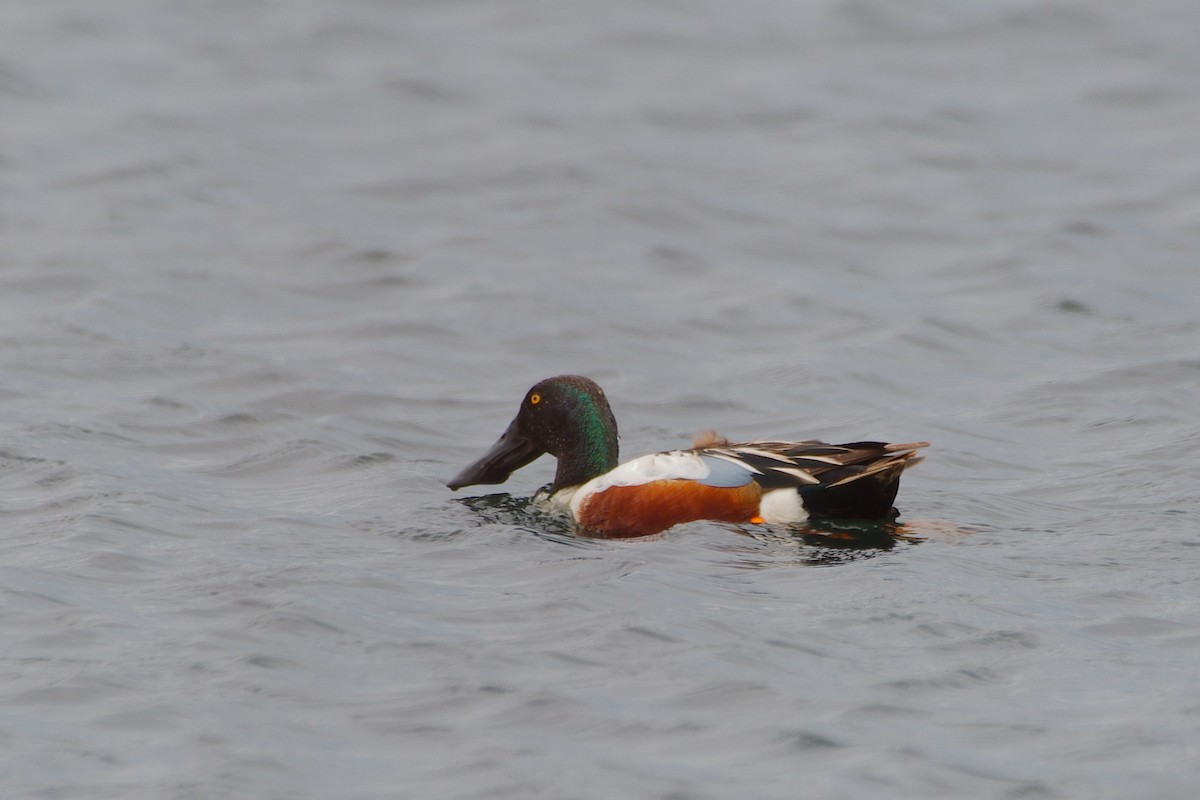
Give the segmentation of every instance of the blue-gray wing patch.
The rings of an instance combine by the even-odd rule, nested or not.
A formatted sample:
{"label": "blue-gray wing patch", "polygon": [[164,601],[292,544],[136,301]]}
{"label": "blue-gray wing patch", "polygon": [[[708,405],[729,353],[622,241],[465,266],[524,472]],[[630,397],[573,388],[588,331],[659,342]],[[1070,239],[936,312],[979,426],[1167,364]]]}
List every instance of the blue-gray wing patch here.
{"label": "blue-gray wing patch", "polygon": [[751,482],[753,475],[752,469],[726,459],[705,454],[700,454],[699,457],[709,469],[709,475],[697,481],[702,484],[722,488],[730,488],[742,486]]}

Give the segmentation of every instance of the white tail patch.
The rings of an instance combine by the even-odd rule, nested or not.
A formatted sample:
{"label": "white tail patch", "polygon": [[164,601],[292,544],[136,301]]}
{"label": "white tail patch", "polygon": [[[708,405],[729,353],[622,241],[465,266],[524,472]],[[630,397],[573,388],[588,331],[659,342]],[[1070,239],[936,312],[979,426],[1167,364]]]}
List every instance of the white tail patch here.
{"label": "white tail patch", "polygon": [[809,516],[802,503],[798,491],[793,488],[785,488],[766,492],[762,497],[759,508],[759,515],[764,522],[774,524],[792,524],[804,521]]}

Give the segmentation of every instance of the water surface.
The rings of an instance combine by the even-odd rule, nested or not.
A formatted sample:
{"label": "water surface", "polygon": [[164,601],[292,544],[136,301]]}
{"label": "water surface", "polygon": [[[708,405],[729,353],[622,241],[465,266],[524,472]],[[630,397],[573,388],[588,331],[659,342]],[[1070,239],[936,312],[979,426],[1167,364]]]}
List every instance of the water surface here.
{"label": "water surface", "polygon": [[[1195,447],[1200,444],[1200,143],[1200,11],[1190,2],[810,2],[184,2],[12,2],[0,9],[0,464],[3,771],[6,798],[509,798],[1194,797],[1200,781],[1200,615]],[[613,400],[626,456],[682,445],[703,428],[733,436],[934,441],[926,462],[905,477],[898,503],[914,537],[852,548],[790,532],[696,523],[636,542],[587,540],[530,513],[525,499],[553,475],[547,458],[500,487],[453,495],[442,484],[498,436],[530,384],[561,371],[593,376]]]}

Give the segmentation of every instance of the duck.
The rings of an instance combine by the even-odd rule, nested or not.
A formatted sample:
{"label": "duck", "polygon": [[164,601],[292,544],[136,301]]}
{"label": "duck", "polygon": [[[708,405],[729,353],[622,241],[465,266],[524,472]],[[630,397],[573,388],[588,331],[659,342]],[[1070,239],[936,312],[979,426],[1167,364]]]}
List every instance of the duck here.
{"label": "duck", "polygon": [[580,375],[560,375],[541,380],[527,391],[516,415],[493,446],[446,484],[451,490],[504,483],[516,471],[547,453],[557,458],[556,474],[544,497],[552,508],[566,513],[583,533],[613,538],[638,537],[659,533],[679,524],[702,520],[739,524],[797,525],[811,519],[892,521],[899,513],[893,506],[902,472],[923,460],[917,451],[930,445],[924,441],[895,444],[871,441],[831,444],[816,440],[792,441],[757,440],[735,443],[711,431],[697,436],[690,448],[662,451],[620,463],[617,422],[605,394],[596,382]]}

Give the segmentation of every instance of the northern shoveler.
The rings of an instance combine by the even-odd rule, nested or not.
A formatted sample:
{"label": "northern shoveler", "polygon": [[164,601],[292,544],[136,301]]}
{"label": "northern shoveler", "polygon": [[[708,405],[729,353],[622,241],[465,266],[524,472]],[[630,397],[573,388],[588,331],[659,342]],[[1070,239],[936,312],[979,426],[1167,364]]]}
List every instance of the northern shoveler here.
{"label": "northern shoveler", "polygon": [[472,485],[504,483],[513,472],[549,452],[558,459],[557,472],[549,490],[551,504],[567,510],[581,528],[607,536],[641,536],[659,532],[677,524],[701,519],[739,523],[799,523],[811,517],[867,519],[887,519],[897,515],[893,505],[901,472],[923,460],[915,451],[929,443],[890,444],[875,442],[829,444],[818,441],[755,441],[733,444],[711,432],[696,440],[691,448],[646,455],[618,465],[618,438],[616,421],[601,387],[586,377],[567,375],[545,379],[528,390],[516,416],[494,446],[446,485],[453,490]]}

